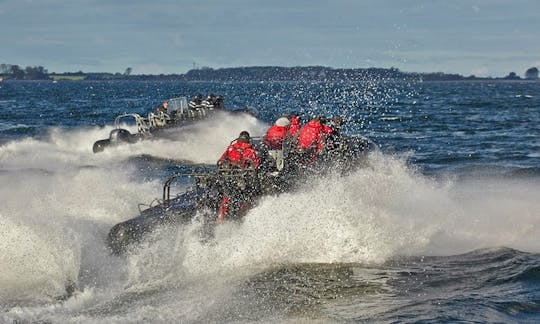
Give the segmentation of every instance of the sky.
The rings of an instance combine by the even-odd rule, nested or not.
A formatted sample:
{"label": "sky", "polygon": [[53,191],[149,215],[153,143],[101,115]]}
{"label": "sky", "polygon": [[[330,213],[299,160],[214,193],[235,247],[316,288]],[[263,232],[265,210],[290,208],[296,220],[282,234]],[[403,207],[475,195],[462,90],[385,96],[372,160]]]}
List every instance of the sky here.
{"label": "sky", "polygon": [[522,77],[529,67],[540,67],[540,0],[193,0],[0,0],[0,63],[28,66],[42,66],[50,72],[99,72],[124,73],[129,66],[134,74],[180,74],[194,68],[208,67],[216,68],[247,66],[322,66],[340,68],[394,67],[406,72],[441,72],[468,75],[502,77],[514,72]]}

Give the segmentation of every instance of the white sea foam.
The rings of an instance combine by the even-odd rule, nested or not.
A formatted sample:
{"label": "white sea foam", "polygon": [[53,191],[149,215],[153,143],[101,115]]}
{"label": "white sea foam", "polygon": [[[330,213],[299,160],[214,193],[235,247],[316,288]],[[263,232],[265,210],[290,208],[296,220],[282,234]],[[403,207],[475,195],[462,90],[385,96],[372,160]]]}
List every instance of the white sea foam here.
{"label": "white sea foam", "polygon": [[[107,148],[104,152],[97,154],[106,156],[108,158],[116,158],[144,154],[148,154],[156,157],[177,160],[185,160],[197,163],[207,163],[211,164],[215,163],[224,149],[230,142],[236,138],[241,131],[246,130],[253,136],[262,136],[267,126],[251,115],[243,114],[217,113],[217,115],[190,125],[167,131],[167,139],[157,139],[149,141],[142,141],[138,143]],[[96,139],[106,139],[112,127],[107,127],[100,131],[100,135],[95,137]],[[85,148],[91,149],[93,142],[91,143],[85,143]],[[133,134],[136,130],[132,128],[128,128]]]}
{"label": "white sea foam", "polygon": [[32,222],[28,220],[23,221],[6,217],[0,213],[0,233],[2,233],[2,239],[0,243],[0,264],[2,264],[2,271],[0,271],[0,300],[28,300],[38,301],[43,298],[52,298],[61,296],[65,294],[66,284],[77,281],[80,258],[77,237],[69,231],[61,230],[50,224],[44,224],[39,220]]}
{"label": "white sea foam", "polygon": [[[278,264],[311,262],[320,263],[379,263],[397,255],[447,255],[458,254],[481,248],[505,246],[533,252],[540,252],[540,245],[535,239],[540,232],[540,203],[535,198],[540,191],[540,185],[521,181],[482,180],[463,182],[456,182],[449,179],[433,179],[423,176],[407,165],[405,159],[381,155],[373,155],[368,166],[344,177],[333,175],[315,180],[309,185],[296,192],[262,198],[258,206],[249,212],[242,224],[226,224],[217,228],[215,245],[200,244],[196,223],[141,251],[138,258],[152,270],[159,264],[168,264],[175,276],[229,274],[247,273]],[[174,257],[164,251],[168,246]],[[150,255],[156,258],[149,262]]]}
{"label": "white sea foam", "polygon": [[160,140],[113,148],[97,155],[91,152],[92,143],[113,127],[70,130],[52,129],[47,139],[27,138],[6,143],[0,147],[0,199],[0,226],[2,235],[6,238],[0,246],[0,253],[4,266],[0,275],[0,300],[7,298],[37,300],[55,298],[65,293],[66,285],[72,282],[80,287],[90,283],[95,287],[106,286],[123,273],[114,267],[105,245],[105,237],[112,224],[138,215],[137,203],[147,203],[160,194],[162,185],[159,181],[141,183],[137,175],[138,170],[125,163],[127,157],[135,156],[143,152],[174,159],[189,160],[199,163],[214,163],[226,145],[244,128],[257,136],[265,126],[251,116],[223,114],[222,118],[205,120],[178,133],[178,140]]}
{"label": "white sea foam", "polygon": [[[137,215],[137,204],[159,196],[162,184],[157,181],[140,183],[137,169],[121,163],[127,157],[144,153],[180,160],[213,163],[225,147],[241,130],[246,129],[254,135],[261,134],[265,126],[251,117],[239,115],[204,121],[178,133],[177,140],[162,140],[118,147],[98,154],[91,153],[91,145],[110,129],[92,128],[69,131],[54,129],[47,140],[25,139],[0,145],[0,199],[0,231],[4,239],[0,246],[0,263],[6,265],[0,273],[0,301],[8,303],[12,300],[46,301],[63,294],[66,282],[75,281],[79,291],[64,303],[50,303],[44,306],[17,307],[0,317],[7,320],[48,318],[60,322],[125,322],[124,310],[131,322],[150,320],[150,314],[160,313],[165,320],[176,317],[173,310],[184,306],[183,319],[194,320],[200,312],[216,306],[232,287],[225,283],[280,264],[309,262],[332,263],[336,262],[377,263],[397,255],[435,255],[463,253],[477,248],[503,246],[539,253],[540,215],[540,184],[523,180],[497,179],[481,179],[456,182],[451,179],[433,179],[423,176],[408,165],[406,158],[379,154],[372,155],[367,166],[345,177],[333,175],[314,180],[299,191],[261,198],[259,205],[249,212],[242,224],[226,224],[217,228],[215,244],[205,245],[199,241],[197,222],[179,229],[164,229],[153,236],[157,240],[124,259],[110,256],[103,243],[108,230],[116,223]],[[131,306],[130,294],[138,295],[146,291],[160,291],[152,301],[142,298],[140,309]],[[111,305],[117,312],[106,311]],[[91,314],[107,314],[105,318]]]}

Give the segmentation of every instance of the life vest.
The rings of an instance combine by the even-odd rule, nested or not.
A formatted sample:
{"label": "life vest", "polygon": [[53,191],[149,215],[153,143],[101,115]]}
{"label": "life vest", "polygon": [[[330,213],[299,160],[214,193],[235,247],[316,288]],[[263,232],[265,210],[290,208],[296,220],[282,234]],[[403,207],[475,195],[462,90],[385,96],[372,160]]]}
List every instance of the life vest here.
{"label": "life vest", "polygon": [[282,149],[282,144],[286,137],[287,137],[288,129],[287,127],[278,126],[274,124],[273,126],[269,128],[264,138],[265,143],[267,144],[270,149]]}
{"label": "life vest", "polygon": [[228,164],[241,168],[248,168],[253,167],[258,168],[260,164],[256,153],[251,144],[237,141],[228,147],[222,155],[219,160],[220,162]]}
{"label": "life vest", "polygon": [[291,123],[289,127],[289,134],[292,136],[296,135],[298,132],[301,126],[300,125],[300,119],[298,116],[295,116],[291,117]]}
{"label": "life vest", "polygon": [[303,150],[315,149],[317,152],[321,151],[323,147],[322,143],[324,130],[323,125],[318,120],[314,119],[304,126],[299,130],[297,148]]}
{"label": "life vest", "polygon": [[323,125],[322,131],[325,136],[327,136],[331,135],[335,133],[335,130],[333,128],[326,125]]}

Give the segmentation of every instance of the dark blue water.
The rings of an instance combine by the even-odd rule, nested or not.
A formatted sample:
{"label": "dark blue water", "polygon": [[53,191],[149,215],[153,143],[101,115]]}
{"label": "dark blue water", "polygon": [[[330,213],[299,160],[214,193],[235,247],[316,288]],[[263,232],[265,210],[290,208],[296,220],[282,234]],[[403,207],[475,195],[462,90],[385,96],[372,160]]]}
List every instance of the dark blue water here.
{"label": "dark blue water", "polygon": [[219,93],[225,95],[228,110],[249,107],[259,109],[259,118],[269,124],[283,112],[298,112],[306,117],[318,115],[343,116],[347,121],[346,132],[364,134],[376,140],[385,151],[400,152],[413,151],[412,162],[426,169],[471,168],[490,164],[508,168],[531,168],[533,172],[538,168],[538,135],[540,131],[540,98],[536,95],[540,84],[533,82],[511,82],[489,83],[484,82],[440,83],[365,83],[361,84],[309,83],[242,83],[220,84],[208,83],[92,82],[53,83],[47,82],[7,82],[2,84],[0,106],[4,115],[0,129],[3,141],[29,136],[46,135],[50,127],[75,128],[111,124],[115,116],[125,112],[145,114],[168,98],[199,93]]}
{"label": "dark blue water", "polygon": [[[331,83],[30,82],[0,82],[0,199],[0,232],[3,238],[0,248],[0,318],[2,322],[81,322],[85,323],[198,322],[535,322],[540,320],[540,112],[540,82],[506,82],[416,83],[392,82]],[[346,133],[364,135],[376,142],[381,150],[370,157],[368,165],[350,176],[317,179],[301,192],[263,199],[240,227],[226,226],[217,233],[220,244],[203,247],[196,238],[197,224],[180,229],[163,229],[153,241],[125,259],[109,256],[103,241],[111,225],[136,215],[138,203],[148,203],[161,195],[162,181],[173,171],[181,170],[191,163],[214,163],[228,142],[244,129],[259,135],[284,112],[298,112],[306,119],[319,115],[344,117]],[[172,138],[114,148],[99,154],[92,154],[92,142],[107,137],[116,115],[127,112],[147,114],[165,99],[193,94],[223,94],[228,111],[247,107],[258,110],[258,117],[227,114],[177,131]],[[66,295],[66,285],[74,286],[75,293]]]}

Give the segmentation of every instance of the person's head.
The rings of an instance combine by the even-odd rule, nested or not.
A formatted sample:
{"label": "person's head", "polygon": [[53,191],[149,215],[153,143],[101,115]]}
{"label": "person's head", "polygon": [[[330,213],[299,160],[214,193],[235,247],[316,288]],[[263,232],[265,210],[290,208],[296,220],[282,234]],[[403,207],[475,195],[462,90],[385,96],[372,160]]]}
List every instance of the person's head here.
{"label": "person's head", "polygon": [[162,106],[163,104],[163,107],[167,108],[169,104],[168,101],[164,101],[166,102],[163,102]]}
{"label": "person's head", "polygon": [[290,121],[289,118],[285,117],[281,117],[276,120],[275,125],[281,127],[288,127],[290,125]]}
{"label": "person's head", "polygon": [[242,142],[249,143],[250,141],[250,134],[246,131],[242,131],[239,135],[238,139],[237,140],[238,142]]}
{"label": "person's head", "polygon": [[334,117],[331,119],[331,123],[336,126],[340,126],[343,125],[343,121],[344,122],[342,117]]}
{"label": "person's head", "polygon": [[324,123],[325,125],[327,121],[325,117],[324,116],[321,116],[317,117],[317,119],[320,123],[324,125]]}

